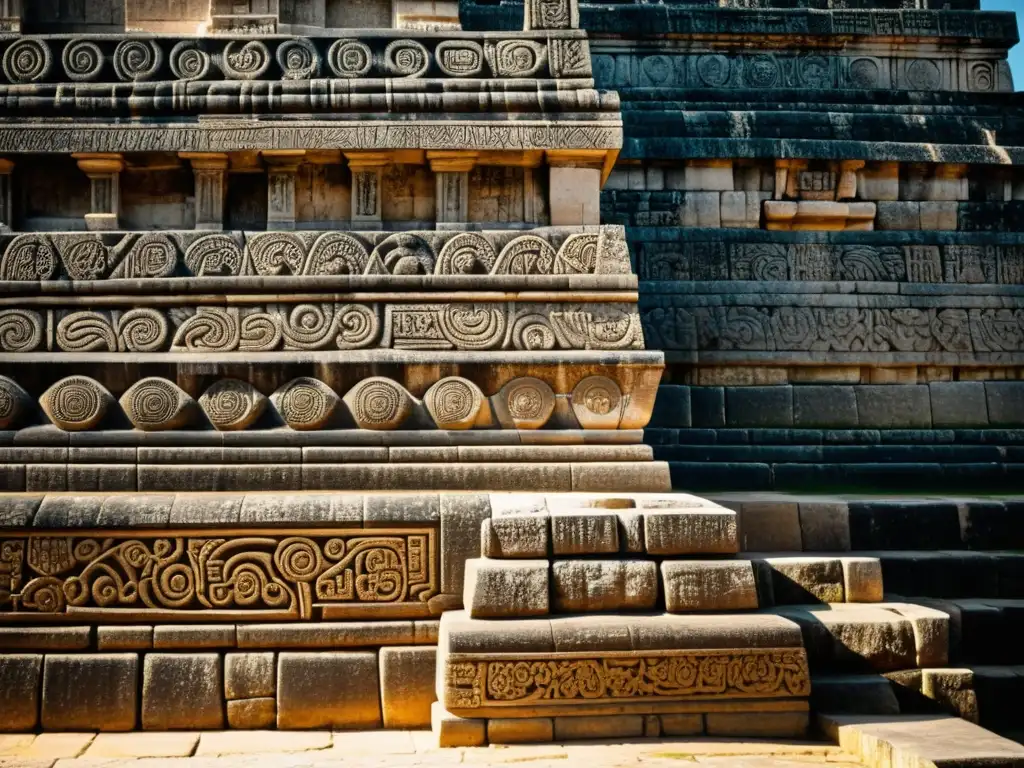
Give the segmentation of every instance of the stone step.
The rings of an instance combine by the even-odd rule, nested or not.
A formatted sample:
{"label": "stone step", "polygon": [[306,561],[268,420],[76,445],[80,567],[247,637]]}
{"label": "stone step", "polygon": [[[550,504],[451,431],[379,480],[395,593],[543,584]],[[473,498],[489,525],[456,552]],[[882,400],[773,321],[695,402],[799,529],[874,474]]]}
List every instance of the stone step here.
{"label": "stone step", "polygon": [[900,705],[894,690],[894,683],[884,676],[875,674],[860,674],[858,675],[814,675],[812,679],[811,706],[813,711],[846,714],[894,715],[900,713]]}
{"label": "stone step", "polygon": [[[671,613],[750,610],[777,605],[838,602],[861,603],[880,602],[883,594],[880,563],[875,559],[855,557],[768,556],[751,559],[594,559],[506,559],[480,558],[467,561],[463,603],[472,618],[521,618],[551,614],[665,610]],[[614,532],[617,521],[613,514],[605,514],[607,531],[596,536],[615,548]]]}
{"label": "stone step", "polygon": [[905,598],[923,606],[943,612],[949,616],[950,660],[957,664],[995,664],[999,665],[1024,663],[1024,652],[1021,647],[1020,638],[1024,629],[1024,599],[959,598],[955,599],[920,598]]}
{"label": "stone step", "polygon": [[[766,613],[717,615],[621,614],[587,615],[509,620],[475,619],[463,612],[447,612],[442,618],[439,637],[438,697],[447,712],[462,717],[517,717],[706,711],[725,701],[730,706],[768,701],[768,708],[803,703],[810,690],[799,625],[785,617]],[[740,675],[725,674],[726,664],[740,662]]]}

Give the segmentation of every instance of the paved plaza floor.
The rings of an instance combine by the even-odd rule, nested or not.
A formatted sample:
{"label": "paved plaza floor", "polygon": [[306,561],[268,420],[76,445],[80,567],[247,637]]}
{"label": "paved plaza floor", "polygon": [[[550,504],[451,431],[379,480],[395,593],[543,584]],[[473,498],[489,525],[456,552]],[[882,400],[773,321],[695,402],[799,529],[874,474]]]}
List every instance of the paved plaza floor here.
{"label": "paved plaza floor", "polygon": [[677,766],[700,765],[740,768],[805,768],[809,765],[858,766],[862,764],[835,746],[810,742],[692,739],[643,739],[632,742],[581,742],[568,745],[546,744],[450,749],[435,748],[430,732],[325,732],[232,731],[195,733],[161,733],[0,735],[0,768],[264,768],[302,768],[422,766],[428,768],[458,765],[491,766],[614,768],[621,766]]}

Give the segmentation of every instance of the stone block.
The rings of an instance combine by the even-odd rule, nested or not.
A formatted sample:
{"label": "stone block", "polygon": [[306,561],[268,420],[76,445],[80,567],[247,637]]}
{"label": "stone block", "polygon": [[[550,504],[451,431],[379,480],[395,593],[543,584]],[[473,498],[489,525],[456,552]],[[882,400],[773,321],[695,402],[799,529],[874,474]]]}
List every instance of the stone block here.
{"label": "stone block", "polygon": [[690,393],[691,403],[691,425],[695,428],[721,428],[726,426],[725,411],[725,387],[708,387],[691,387]]}
{"label": "stone block", "polygon": [[153,647],[153,626],[102,626],[97,628],[97,648],[101,651],[115,651],[146,650]]}
{"label": "stone block", "polygon": [[753,565],[750,561],[738,560],[704,560],[682,561],[662,561],[661,568],[666,608],[670,613],[751,610],[758,608],[758,599]]}
{"label": "stone block", "polygon": [[810,729],[809,712],[710,712],[705,715],[705,725],[706,735],[710,737],[793,739],[806,738]]}
{"label": "stone block", "polygon": [[848,508],[846,502],[799,502],[798,507],[803,551],[809,552],[826,552],[847,551],[851,549]]}
{"label": "stone block", "polygon": [[379,728],[382,722],[379,693],[380,689],[377,654],[373,652],[281,652],[278,661],[277,700],[278,706],[277,724],[279,729],[309,729],[332,728],[353,730]]}
{"label": "stone block", "polygon": [[657,565],[652,561],[630,560],[566,560],[554,562],[551,567],[552,589],[555,611],[567,613],[589,613],[607,611],[649,610],[654,608],[658,595]]}
{"label": "stone block", "polygon": [[545,514],[510,514],[490,518],[483,521],[481,529],[481,549],[484,556],[492,558],[532,558],[547,557],[549,553],[549,517]]}
{"label": "stone block", "polygon": [[545,560],[497,560],[482,558],[466,561],[466,579],[463,602],[471,618],[510,618],[543,615],[549,613],[549,562]]}
{"label": "stone block", "polygon": [[39,693],[43,656],[34,654],[0,654],[0,732],[25,732],[33,730],[36,726],[39,718]]}
{"label": "stone block", "polygon": [[794,502],[743,502],[739,515],[740,551],[769,552],[802,552],[801,530],[798,504]]}
{"label": "stone block", "polygon": [[487,721],[487,741],[491,744],[545,743],[553,741],[554,736],[554,724],[552,718],[538,717],[531,718],[492,718]]}
{"label": "stone block", "polygon": [[844,602],[844,574],[842,565],[837,558],[819,557],[770,557],[762,561],[769,570],[773,598],[776,605],[795,605]]}
{"label": "stone block", "polygon": [[666,428],[691,428],[691,409],[690,386],[668,385],[662,384],[658,389],[651,419],[651,426]]}
{"label": "stone block", "polygon": [[989,425],[994,428],[1017,427],[1024,426],[1024,382],[991,382],[985,382],[985,388],[988,410]]}
{"label": "stone block", "polygon": [[710,161],[689,161],[685,167],[684,188],[689,191],[730,191],[734,189],[734,178],[732,162],[727,160],[714,160]]}
{"label": "stone block", "polygon": [[902,429],[928,429],[932,428],[929,387],[924,385],[862,385],[855,388],[857,403],[859,424],[861,428]]}
{"label": "stone block", "polygon": [[228,700],[273,697],[275,694],[276,676],[275,660],[273,652],[254,652],[252,653],[227,653],[224,658],[224,681],[225,696]]}
{"label": "stone block", "polygon": [[876,229],[881,230],[921,230],[921,206],[919,202],[894,201],[878,201],[877,210]]}
{"label": "stone block", "polygon": [[142,727],[148,731],[220,729],[224,727],[224,711],[222,657],[217,653],[179,654],[151,653],[144,657],[142,692]]}
{"label": "stone block", "polygon": [[721,224],[721,201],[719,192],[695,191],[687,191],[683,197],[683,201],[680,211],[680,224],[684,227],[719,228]]}
{"label": "stone block", "polygon": [[383,647],[379,652],[381,695],[381,704],[383,716],[383,727],[389,729],[412,729],[429,727],[431,722],[431,706],[436,701],[435,684],[435,671],[437,660],[437,651],[435,647]]}
{"label": "stone block", "polygon": [[985,427],[989,424],[984,382],[936,382],[929,384],[932,424],[933,428],[960,428]]}
{"label": "stone block", "polygon": [[793,387],[787,386],[763,386],[729,387],[725,388],[726,404],[726,426],[731,427],[787,428],[794,425]]}
{"label": "stone block", "polygon": [[949,662],[950,624],[950,617],[948,613],[928,606],[904,603],[890,603],[885,605],[896,614],[906,618],[912,625],[916,658],[914,666],[921,668],[946,666]]}
{"label": "stone block", "polygon": [[723,508],[717,511],[646,510],[643,514],[643,524],[645,548],[648,554],[655,555],[731,554],[738,552],[739,545],[737,515]]}
{"label": "stone block", "polygon": [[729,191],[721,193],[721,226],[725,228],[745,228],[749,226],[747,212],[747,193],[740,191]]}
{"label": "stone block", "polygon": [[550,517],[552,551],[555,556],[618,553],[620,548],[618,534],[619,525],[617,514],[590,510],[579,510],[553,513]]}
{"label": "stone block", "polygon": [[891,681],[880,675],[825,675],[814,677],[812,681],[811,706],[814,711],[831,713],[893,715],[899,714],[900,709]]}
{"label": "stone block", "polygon": [[663,714],[659,715],[661,732],[663,736],[673,738],[704,735],[704,720],[702,714],[680,714]]}
{"label": "stone block", "polygon": [[484,494],[442,494],[440,505],[441,566],[441,593],[461,595],[464,584],[465,560],[480,556],[481,527],[490,518],[491,510],[488,496]]}
{"label": "stone block", "polygon": [[949,201],[938,202],[929,201],[920,203],[920,229],[926,231],[954,231],[958,229],[958,218],[959,206],[957,202]]}
{"label": "stone block", "polygon": [[276,699],[272,697],[255,698],[229,700],[226,707],[228,727],[232,729],[247,730],[273,729],[276,724]]}
{"label": "stone block", "polygon": [[911,622],[895,613],[879,607],[852,605],[834,607],[780,607],[775,611],[800,625],[811,668],[820,673],[844,673],[885,672],[916,667],[915,637]]}
{"label": "stone block", "polygon": [[158,649],[205,650],[232,648],[236,645],[236,630],[234,625],[176,625],[156,626],[153,631],[153,648]]}
{"label": "stone block", "polygon": [[88,626],[63,627],[49,626],[45,627],[0,627],[0,650],[7,651],[21,650],[32,651],[66,651],[88,649],[90,641],[90,630]]}
{"label": "stone block", "polygon": [[833,385],[829,386],[804,385],[792,387],[793,403],[793,426],[800,428],[825,428],[838,429],[857,428],[859,423],[856,399],[853,386]]}
{"label": "stone block", "polygon": [[337,622],[238,625],[238,644],[240,648],[263,649],[329,649],[410,644],[415,643],[413,621],[345,621]]}
{"label": "stone block", "polygon": [[594,168],[549,167],[549,201],[551,226],[600,225],[600,202],[601,170]]}
{"label": "stone block", "polygon": [[550,629],[555,652],[593,652],[628,651],[632,650],[632,642],[628,625],[622,621],[621,615],[611,615],[578,614],[555,616],[550,619]]}
{"label": "stone block", "polygon": [[[464,611],[450,611],[443,614],[441,618],[438,646],[440,650],[452,653],[488,653],[492,652],[525,653],[549,652],[554,650],[551,622],[546,619],[526,619],[518,621],[473,619]],[[442,682],[439,678],[438,683],[440,695]]]}
{"label": "stone block", "polygon": [[437,746],[443,748],[470,747],[478,747],[487,744],[487,721],[482,719],[461,718],[450,714],[443,707],[440,702],[434,702],[431,708],[431,729]]}
{"label": "stone block", "polygon": [[968,669],[925,669],[921,670],[921,693],[938,703],[943,709],[971,722],[979,722],[978,698],[975,690],[973,670]]}
{"label": "stone block", "polygon": [[134,654],[47,654],[44,660],[42,694],[41,721],[42,729],[57,731],[128,731],[136,727],[136,713],[138,697],[138,656]]}
{"label": "stone block", "polygon": [[644,735],[644,726],[643,717],[639,715],[610,715],[584,716],[563,716],[554,718],[554,736],[556,741],[569,741],[591,739],[608,739],[639,738]]}
{"label": "stone block", "polygon": [[954,550],[963,548],[958,507],[953,503],[887,501],[861,501],[849,503],[850,536],[852,549],[856,551],[871,550]]}
{"label": "stone block", "polygon": [[867,557],[841,557],[846,601],[850,603],[866,603],[881,602],[883,598],[883,574],[880,559]]}

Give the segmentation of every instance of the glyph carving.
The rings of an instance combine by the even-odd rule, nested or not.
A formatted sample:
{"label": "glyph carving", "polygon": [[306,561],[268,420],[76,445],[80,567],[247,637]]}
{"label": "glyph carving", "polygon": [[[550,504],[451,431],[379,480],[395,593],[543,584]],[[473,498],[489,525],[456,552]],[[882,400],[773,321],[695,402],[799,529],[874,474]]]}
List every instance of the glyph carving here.
{"label": "glyph carving", "polygon": [[539,237],[532,235],[524,235],[515,239],[503,248],[493,270],[494,274],[526,275],[535,274],[551,274],[556,256],[556,252],[549,242]]}
{"label": "glyph carving", "polygon": [[483,49],[478,43],[468,40],[456,40],[440,42],[435,50],[436,60],[439,68],[446,74],[453,77],[470,77],[479,76],[483,69],[484,63],[484,56]]}
{"label": "glyph carving", "polygon": [[246,429],[259,419],[267,406],[267,398],[249,383],[235,379],[224,379],[213,384],[199,399],[199,404],[214,427],[221,431],[236,431]]}
{"label": "glyph carving", "polygon": [[347,39],[340,39],[333,43],[328,53],[327,60],[329,66],[336,76],[346,78],[360,78],[366,76],[373,65],[373,54],[369,46],[357,40]]}
{"label": "glyph carving", "polygon": [[255,619],[312,620],[314,606],[329,606],[354,616],[372,616],[377,610],[387,610],[389,616],[423,616],[425,603],[439,591],[437,530],[425,528],[400,530],[337,529],[328,536],[318,533],[266,531],[243,534],[212,531],[201,536],[184,536],[166,532],[118,534],[95,538],[85,536],[4,538],[0,543],[9,575],[9,599],[2,602],[6,613],[41,613],[78,622],[96,610],[96,617],[145,611],[169,618],[188,615],[183,611],[202,611],[205,618],[235,619],[240,611]]}
{"label": "glyph carving", "polygon": [[596,273],[599,239],[598,235],[582,234],[576,234],[567,238],[558,252],[554,266],[554,274],[592,274]]}
{"label": "glyph carving", "polygon": [[403,39],[393,41],[387,45],[384,54],[384,66],[388,73],[394,76],[414,78],[422,76],[430,66],[432,56],[422,44],[413,40]]}
{"label": "glyph carving", "polygon": [[117,266],[111,276],[116,278],[151,279],[168,277],[174,274],[178,261],[178,249],[165,234],[145,234],[137,240],[127,255]]}
{"label": "glyph carving", "polygon": [[590,376],[579,382],[573,390],[571,397],[572,408],[581,427],[585,429],[616,429],[620,422],[623,405],[623,398],[621,389],[615,381],[605,376]]}
{"label": "glyph carving", "polygon": [[310,40],[302,38],[282,42],[278,47],[276,54],[277,61],[282,71],[284,80],[304,80],[319,76],[321,63],[319,52]]}
{"label": "glyph carving", "polygon": [[277,390],[271,397],[271,401],[284,421],[294,430],[309,430],[322,429],[328,424],[341,400],[333,389],[318,380],[306,377],[301,377],[292,380]]}
{"label": "glyph carving", "polygon": [[714,696],[718,698],[768,698],[808,696],[811,688],[806,654],[803,649],[745,649],[741,650],[653,651],[640,654],[610,654],[581,659],[579,655],[533,654],[525,658],[467,655],[448,658],[446,673],[445,706],[450,710],[506,707],[518,705],[543,706],[575,701],[591,703],[625,701],[641,699],[682,700]]}
{"label": "glyph carving", "polygon": [[55,249],[49,240],[43,236],[31,234],[20,234],[7,247],[0,259],[0,279],[21,281],[50,280],[57,272],[58,260]]}
{"label": "glyph carving", "polygon": [[119,402],[124,413],[136,428],[145,431],[159,431],[185,428],[191,424],[195,415],[195,402],[191,397],[172,382],[158,377],[150,377],[141,380],[130,387],[122,396]]}
{"label": "glyph carving", "polygon": [[81,431],[94,428],[102,421],[113,401],[113,397],[106,388],[93,379],[83,376],[73,376],[61,380],[50,387],[40,398],[40,405],[47,416],[56,426],[66,431]]}
{"label": "glyph carving", "polygon": [[548,421],[554,409],[555,401],[554,392],[547,383],[534,377],[524,377],[513,380],[504,385],[494,398],[500,420],[503,427],[528,430],[539,429]]}
{"label": "glyph carving", "polygon": [[219,57],[219,65],[227,78],[235,80],[258,80],[267,72],[271,63],[271,56],[266,44],[258,40],[234,41],[228,43]]}
{"label": "glyph carving", "polygon": [[545,65],[547,61],[547,48],[534,40],[513,40],[500,41],[496,43],[487,43],[485,50],[491,68],[498,77],[530,77],[536,75]]}

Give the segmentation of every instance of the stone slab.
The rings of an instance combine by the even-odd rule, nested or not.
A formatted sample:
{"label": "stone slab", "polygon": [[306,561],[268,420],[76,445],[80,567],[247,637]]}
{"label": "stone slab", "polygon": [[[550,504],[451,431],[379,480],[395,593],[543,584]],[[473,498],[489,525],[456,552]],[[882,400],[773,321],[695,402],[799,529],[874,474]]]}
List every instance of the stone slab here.
{"label": "stone slab", "polygon": [[554,740],[554,723],[553,718],[535,717],[533,718],[488,718],[487,723],[487,741],[491,744],[545,743]]}
{"label": "stone slab", "polygon": [[202,756],[253,754],[269,753],[276,754],[325,750],[332,745],[332,734],[328,731],[290,732],[272,731],[249,731],[241,732],[223,731],[202,734],[195,753],[197,757]]}
{"label": "stone slab", "polygon": [[259,652],[257,653],[229,653],[224,656],[224,686],[225,696],[227,700],[273,697],[276,692],[276,670],[275,657],[272,652]]}
{"label": "stone slab", "polygon": [[189,757],[194,753],[200,737],[196,732],[134,732],[132,733],[99,733],[82,755],[83,758],[146,758]]}
{"label": "stone slab", "polygon": [[734,554],[740,549],[737,528],[737,517],[734,512],[721,508],[720,510],[704,511],[672,510],[643,510],[643,524],[645,548],[648,554],[666,556],[726,554]]}
{"label": "stone slab", "polygon": [[226,710],[228,727],[232,729],[251,730],[271,729],[275,727],[277,714],[276,698],[272,697],[254,698],[230,700],[226,702]]}

